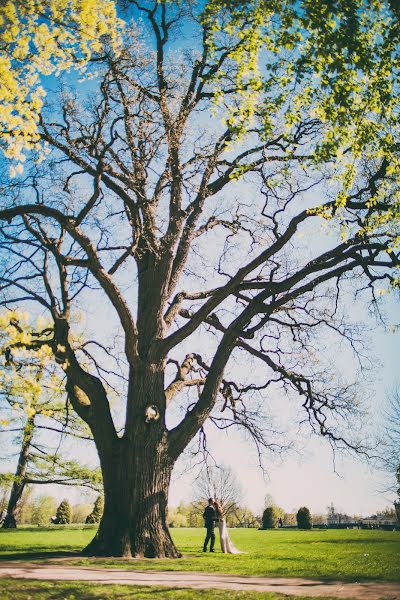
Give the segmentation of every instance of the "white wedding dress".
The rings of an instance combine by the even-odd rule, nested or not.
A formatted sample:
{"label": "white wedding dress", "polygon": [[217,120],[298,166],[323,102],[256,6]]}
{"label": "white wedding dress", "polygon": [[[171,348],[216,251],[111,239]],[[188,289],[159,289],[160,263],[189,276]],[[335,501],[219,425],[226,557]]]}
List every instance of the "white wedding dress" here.
{"label": "white wedding dress", "polygon": [[242,552],[237,549],[234,545],[230,538],[226,524],[225,518],[220,518],[218,523],[219,529],[221,549],[223,553],[236,554],[242,554]]}

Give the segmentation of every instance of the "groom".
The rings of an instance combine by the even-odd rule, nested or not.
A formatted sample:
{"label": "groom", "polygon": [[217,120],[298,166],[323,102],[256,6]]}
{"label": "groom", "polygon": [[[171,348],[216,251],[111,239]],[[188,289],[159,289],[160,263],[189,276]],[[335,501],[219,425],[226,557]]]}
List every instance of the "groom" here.
{"label": "groom", "polygon": [[215,536],[214,528],[217,517],[216,511],[214,505],[214,498],[209,498],[208,503],[209,503],[204,512],[203,515],[207,532],[203,548],[203,552],[207,552],[207,546],[209,541],[211,540],[210,547],[210,552],[214,552]]}

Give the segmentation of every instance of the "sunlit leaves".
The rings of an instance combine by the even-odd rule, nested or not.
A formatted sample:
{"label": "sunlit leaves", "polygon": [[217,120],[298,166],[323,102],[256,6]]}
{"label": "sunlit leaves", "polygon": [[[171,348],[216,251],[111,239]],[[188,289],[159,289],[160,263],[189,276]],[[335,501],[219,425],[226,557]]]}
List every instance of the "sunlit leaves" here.
{"label": "sunlit leaves", "polygon": [[121,23],[117,18],[115,5],[112,0],[7,0],[0,3],[0,145],[7,156],[17,161],[13,168],[11,176],[21,172],[26,150],[30,148],[38,141],[37,128],[40,110],[43,104],[44,88],[41,84],[41,77],[59,73],[72,67],[82,69],[94,53],[102,52],[105,47],[117,48],[119,31]]}
{"label": "sunlit leaves", "polygon": [[[236,43],[230,57],[239,64],[236,81],[244,102],[231,105],[229,123],[236,128],[239,134],[251,128],[255,117],[263,121],[266,137],[278,113],[285,124],[285,131],[288,136],[303,119],[312,118],[321,122],[321,137],[312,149],[314,162],[329,164],[334,171],[338,185],[337,206],[345,206],[350,192],[364,165],[387,160],[391,192],[399,185],[400,164],[399,157],[399,115],[400,33],[399,15],[394,2],[378,0],[340,0],[333,2],[310,0],[275,2],[256,0],[245,2],[212,0],[208,3],[205,15],[217,47],[223,34]],[[398,213],[394,202],[393,216]]]}
{"label": "sunlit leaves", "polygon": [[37,414],[50,417],[54,412],[62,407],[62,383],[51,359],[51,350],[48,344],[43,344],[37,347],[34,352],[26,348],[35,340],[49,338],[50,326],[40,317],[34,321],[28,313],[20,311],[4,311],[0,315],[0,392],[15,416],[33,417]]}

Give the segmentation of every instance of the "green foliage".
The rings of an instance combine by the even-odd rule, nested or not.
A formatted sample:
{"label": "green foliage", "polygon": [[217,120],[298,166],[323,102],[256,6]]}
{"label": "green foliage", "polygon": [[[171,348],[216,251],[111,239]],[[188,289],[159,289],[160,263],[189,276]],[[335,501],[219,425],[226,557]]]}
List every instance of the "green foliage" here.
{"label": "green foliage", "polygon": [[185,515],[178,512],[177,512],[176,508],[168,511],[168,527],[187,527],[188,523],[187,524],[187,519]]}
{"label": "green foliage", "polygon": [[267,494],[265,498],[265,509],[262,518],[262,528],[265,529],[276,528],[278,525],[279,518],[284,519],[285,511],[280,507],[275,504],[274,499],[270,494]]}
{"label": "green foliage", "polygon": [[[67,414],[65,393],[62,372],[51,358],[51,338],[53,331],[50,323],[41,317],[34,320],[28,312],[17,310],[2,310],[0,314],[0,431],[19,427],[24,431],[16,440],[19,452],[24,444],[23,465],[19,464],[24,474],[22,478],[10,473],[0,473],[0,484],[25,483],[61,483],[90,487],[98,491],[102,490],[102,481],[100,469],[94,469],[81,465],[75,460],[66,460],[60,453],[61,443],[57,447],[56,452],[52,452],[46,443],[44,450],[40,435],[45,428],[61,433],[89,439],[89,429],[75,414]],[[29,344],[38,338],[44,343],[35,352],[29,351]],[[24,519],[32,519],[31,514],[25,514]],[[15,498],[18,507],[21,499]]]}
{"label": "green foliage", "polygon": [[376,516],[380,519],[395,519],[396,517],[396,513],[394,507],[389,506],[384,509],[376,512]]}
{"label": "green foliage", "polygon": [[85,522],[88,524],[94,524],[99,523],[103,514],[104,506],[104,497],[101,495],[99,495],[96,500],[92,511],[87,517]]}
{"label": "green foliage", "polygon": [[297,524],[298,528],[303,529],[312,529],[313,524],[312,519],[311,513],[307,507],[301,507],[297,512],[296,518],[297,520]]}
{"label": "green foliage", "polygon": [[56,520],[57,524],[65,525],[71,523],[72,517],[72,511],[71,506],[68,500],[64,499],[60,504],[57,509],[56,514]]}
{"label": "green foliage", "polygon": [[283,517],[282,518],[285,526],[296,526],[297,523],[296,518],[296,514],[294,513],[284,513]]}
{"label": "green foliage", "polygon": [[55,483],[87,487],[99,492],[103,489],[101,472],[100,468],[94,469],[79,463],[75,460],[66,460],[64,457],[49,453],[47,455],[33,456],[30,462],[30,477],[35,482],[40,482]]}
{"label": "green foliage", "polygon": [[9,494],[10,492],[10,483],[2,478],[3,474],[0,474],[0,514],[4,513],[3,512],[7,507]]}
{"label": "green foliage", "polygon": [[56,502],[52,496],[41,495],[34,501],[32,509],[32,524],[43,527],[49,525],[50,519],[54,514],[56,510]]}
{"label": "green foliage", "polygon": [[[399,13],[396,3],[391,0],[342,0],[338,2],[327,2],[323,0],[301,0],[297,2],[262,0],[240,2],[236,0],[210,0],[205,8],[204,19],[213,33],[215,46],[227,35],[234,48],[230,55],[237,64],[236,82],[241,94],[242,103],[232,100],[227,121],[242,136],[255,122],[262,121],[266,137],[274,128],[275,119],[279,116],[285,123],[283,137],[294,132],[300,121],[315,119],[321,123],[321,136],[315,146],[309,149],[310,160],[318,163],[330,161],[336,175],[338,187],[335,207],[326,217],[340,213],[340,208],[346,205],[355,179],[367,163],[384,160],[388,180],[381,190],[376,189],[370,206],[387,199],[399,185],[399,106],[400,38]],[[397,193],[392,197],[393,211],[389,218],[398,221],[400,213]],[[378,228],[386,217],[371,217],[371,227]],[[217,83],[222,74],[216,73],[215,78]]]}
{"label": "green foliage", "polygon": [[16,476],[12,473],[8,472],[6,473],[0,473],[0,488],[1,490],[8,489],[10,488]]}
{"label": "green foliage", "polygon": [[400,502],[395,502],[394,504],[395,508],[396,516],[399,526],[400,524]]}
{"label": "green foliage", "polygon": [[188,523],[188,527],[199,528],[204,528],[204,520],[202,516],[203,512],[199,510],[199,504],[196,502],[192,502],[186,505],[185,515]]}
{"label": "green foliage", "polygon": [[269,506],[264,510],[262,518],[262,528],[265,529],[276,528],[278,524],[279,515],[275,507],[273,506]]}
{"label": "green foliage", "polygon": [[261,526],[261,519],[254,514],[252,510],[245,506],[237,505],[234,509],[229,517],[228,516],[227,523],[228,527],[235,527],[258,528]]}
{"label": "green foliage", "polygon": [[94,53],[104,50],[104,42],[107,48],[111,45],[116,49],[120,22],[116,17],[116,7],[113,0],[39,0],[33,2],[25,2],[6,0],[0,3],[0,99],[2,106],[2,112],[0,116],[0,148],[4,148],[6,155],[19,161],[17,168],[22,166],[24,157],[23,151],[32,147],[38,140],[37,127],[45,93],[40,84],[40,76],[54,74],[74,67],[81,70]]}
{"label": "green foliage", "polygon": [[86,519],[92,508],[91,504],[85,503],[81,504],[76,504],[72,506],[72,523],[82,523],[82,524],[86,522]]}
{"label": "green foliage", "polygon": [[[193,502],[186,504],[182,502],[176,507],[168,507],[168,527],[185,527],[204,528],[204,521],[202,516],[205,506],[205,502]],[[254,527],[258,528],[260,525],[260,521],[248,507],[232,504],[230,513],[226,517],[227,527]]]}

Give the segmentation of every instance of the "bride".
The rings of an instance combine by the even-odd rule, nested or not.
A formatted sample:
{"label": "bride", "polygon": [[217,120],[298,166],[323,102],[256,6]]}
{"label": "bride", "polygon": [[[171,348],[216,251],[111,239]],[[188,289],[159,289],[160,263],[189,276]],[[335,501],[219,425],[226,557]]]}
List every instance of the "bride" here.
{"label": "bride", "polygon": [[237,549],[232,542],[229,536],[228,530],[226,524],[221,503],[219,501],[215,501],[214,506],[217,514],[220,538],[221,549],[223,553],[236,554],[241,554],[242,552]]}

